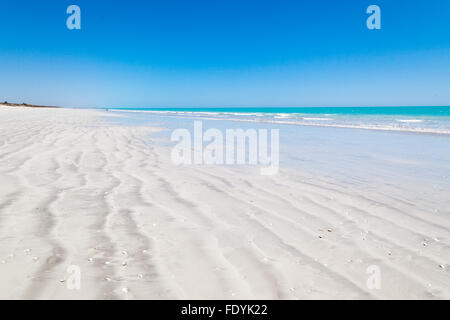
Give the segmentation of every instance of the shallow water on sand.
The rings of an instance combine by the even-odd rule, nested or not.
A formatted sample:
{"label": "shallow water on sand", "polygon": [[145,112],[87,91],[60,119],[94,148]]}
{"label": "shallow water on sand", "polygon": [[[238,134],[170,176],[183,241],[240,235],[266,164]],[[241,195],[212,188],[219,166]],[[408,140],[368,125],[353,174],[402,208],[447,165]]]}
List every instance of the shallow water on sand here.
{"label": "shallow water on sand", "polygon": [[[394,131],[384,131],[347,128],[304,126],[294,126],[285,124],[238,122],[223,119],[219,120],[203,120],[203,131],[212,128],[217,128],[223,132],[227,129],[280,129],[280,167],[291,168],[333,178],[351,183],[376,183],[406,187],[418,190],[423,189],[433,190],[444,193],[450,197],[450,135]],[[166,129],[155,135],[170,145],[170,136],[174,129],[186,128],[192,133],[195,120],[202,120],[195,117],[150,113],[118,112],[124,117],[116,118],[119,122],[125,124],[158,126]]]}

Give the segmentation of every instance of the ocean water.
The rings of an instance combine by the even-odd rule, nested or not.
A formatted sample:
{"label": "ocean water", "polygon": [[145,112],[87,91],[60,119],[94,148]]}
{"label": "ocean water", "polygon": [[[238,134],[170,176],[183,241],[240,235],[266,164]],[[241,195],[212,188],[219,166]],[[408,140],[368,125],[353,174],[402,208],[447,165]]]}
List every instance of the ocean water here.
{"label": "ocean water", "polygon": [[120,111],[144,113],[150,113],[168,116],[191,118],[197,118],[205,120],[222,120],[293,125],[354,128],[377,130],[389,130],[441,134],[450,134],[450,107],[418,107],[320,107],[272,108],[110,108],[109,111]]}
{"label": "ocean water", "polygon": [[[402,108],[389,109],[384,112],[393,114],[375,114],[374,109],[350,108],[347,114],[344,109],[339,108],[339,112],[331,113],[329,108],[319,110],[314,107],[314,114],[307,114],[303,108],[289,109],[298,122],[307,125],[291,124],[292,118],[278,120],[281,112],[263,112],[243,110],[204,110],[200,111],[189,109],[181,110],[129,109],[125,110],[113,109],[121,117],[112,117],[113,121],[126,125],[137,125],[163,128],[158,132],[152,133],[148,143],[172,147],[171,135],[174,130],[182,128],[190,131],[194,136],[194,120],[203,120],[203,130],[214,128],[224,132],[228,129],[279,129],[280,168],[287,168],[309,173],[317,177],[327,178],[360,188],[394,187],[398,190],[402,189],[409,190],[416,195],[439,201],[443,199],[450,203],[450,107],[449,108],[417,108],[407,110]],[[336,125],[323,123],[319,120],[310,120],[313,125],[301,118],[315,118],[332,118]],[[421,122],[401,122],[396,120],[421,120]],[[386,129],[379,130],[367,130],[374,127]]]}

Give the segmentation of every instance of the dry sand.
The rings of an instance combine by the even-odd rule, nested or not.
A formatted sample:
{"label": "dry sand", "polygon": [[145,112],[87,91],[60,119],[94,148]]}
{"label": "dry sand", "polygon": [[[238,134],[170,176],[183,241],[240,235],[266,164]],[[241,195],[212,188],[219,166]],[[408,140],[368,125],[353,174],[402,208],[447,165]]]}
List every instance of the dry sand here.
{"label": "dry sand", "polygon": [[[414,196],[381,190],[368,191],[349,185],[282,168],[276,176],[260,176],[258,167],[175,167],[169,159],[170,149],[151,141],[155,128],[117,125],[108,120],[111,115],[101,111],[60,109],[35,109],[0,107],[0,298],[5,299],[254,299],[303,299],[450,298],[450,217],[433,213],[426,201],[415,201]],[[66,271],[73,264],[81,269],[81,288],[73,291],[68,288],[70,274]],[[380,269],[380,289],[372,289],[367,286],[370,265]]]}

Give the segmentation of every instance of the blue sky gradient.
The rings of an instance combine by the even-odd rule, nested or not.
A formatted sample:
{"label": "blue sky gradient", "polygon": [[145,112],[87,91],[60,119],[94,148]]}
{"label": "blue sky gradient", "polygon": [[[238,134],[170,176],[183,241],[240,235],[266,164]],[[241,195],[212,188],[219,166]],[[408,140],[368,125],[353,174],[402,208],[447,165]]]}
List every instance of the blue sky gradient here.
{"label": "blue sky gradient", "polygon": [[[33,1],[16,0],[0,2],[0,100],[76,107],[135,107],[220,106],[224,107],[249,106],[357,106],[450,105],[450,0],[411,1],[401,0],[382,0],[255,1],[215,0],[163,1],[47,0]],[[82,30],[67,30],[66,25],[66,8],[73,3],[81,7]],[[382,15],[382,30],[366,29],[366,8],[372,4],[380,5]]]}

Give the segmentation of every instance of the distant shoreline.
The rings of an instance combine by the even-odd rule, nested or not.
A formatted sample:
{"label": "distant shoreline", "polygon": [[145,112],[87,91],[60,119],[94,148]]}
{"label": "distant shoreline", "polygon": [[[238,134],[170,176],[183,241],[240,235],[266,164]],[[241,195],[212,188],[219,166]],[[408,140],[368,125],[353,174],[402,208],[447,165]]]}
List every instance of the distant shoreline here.
{"label": "distant shoreline", "polygon": [[14,103],[5,102],[2,102],[1,101],[0,106],[17,107],[21,107],[38,108],[60,108],[62,107],[54,106],[50,106],[36,105],[32,105],[24,103],[20,104]]}

